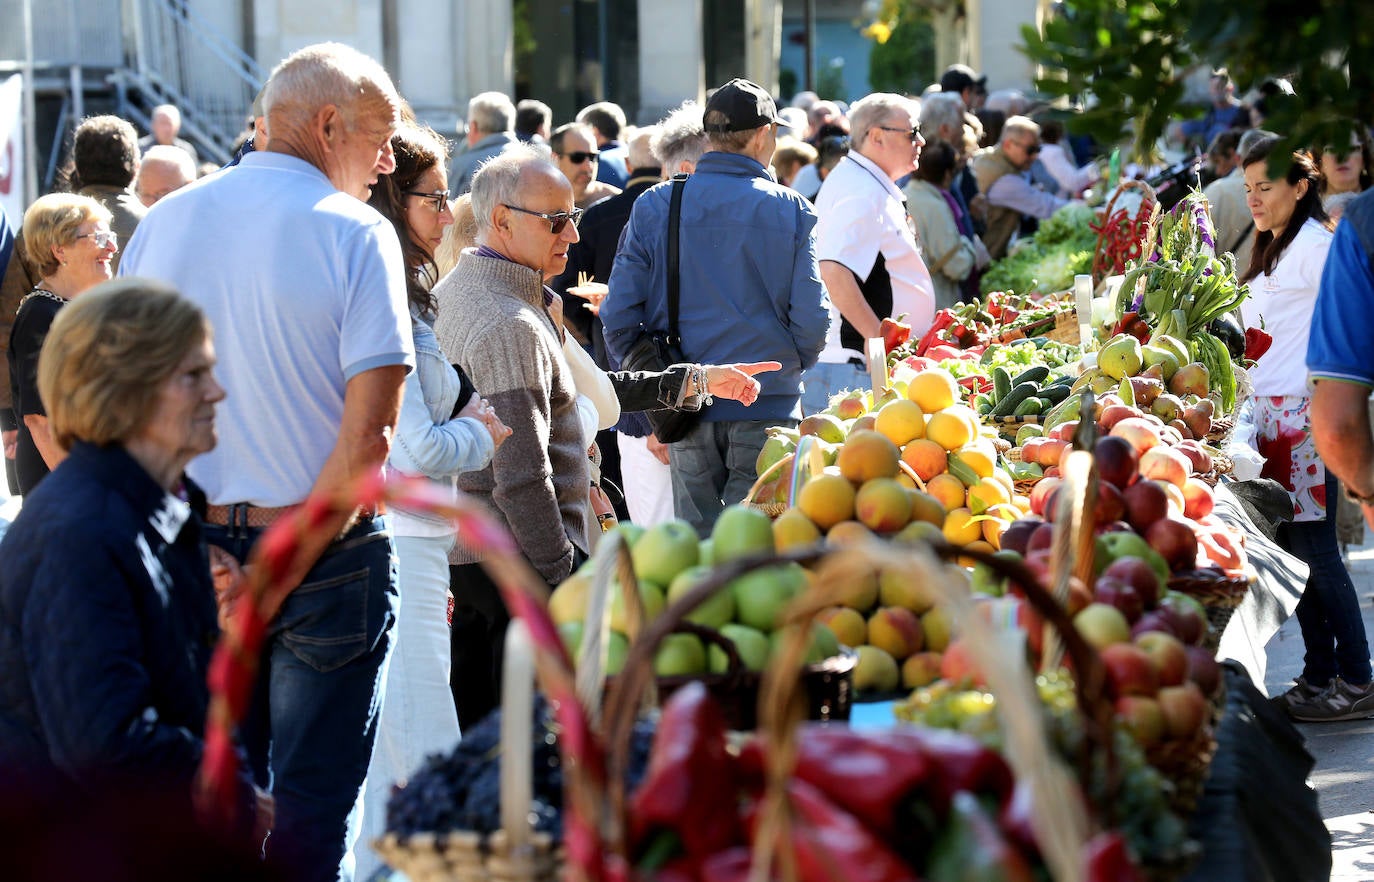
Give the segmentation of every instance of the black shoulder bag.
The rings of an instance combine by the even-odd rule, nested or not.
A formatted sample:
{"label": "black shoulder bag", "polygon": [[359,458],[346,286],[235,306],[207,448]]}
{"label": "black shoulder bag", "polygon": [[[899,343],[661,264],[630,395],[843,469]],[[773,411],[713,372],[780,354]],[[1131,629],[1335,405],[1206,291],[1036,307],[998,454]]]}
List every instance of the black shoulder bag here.
{"label": "black shoulder bag", "polygon": [[[666,331],[650,331],[640,337],[622,361],[622,370],[661,372],[672,365],[686,362],[681,347],[678,322],[680,292],[679,281],[679,224],[682,195],[687,175],[681,174],[673,177],[669,213],[667,244],[667,310],[668,326]],[[685,437],[700,422],[701,412],[697,410],[658,409],[645,412],[657,439],[664,444],[672,443]]]}

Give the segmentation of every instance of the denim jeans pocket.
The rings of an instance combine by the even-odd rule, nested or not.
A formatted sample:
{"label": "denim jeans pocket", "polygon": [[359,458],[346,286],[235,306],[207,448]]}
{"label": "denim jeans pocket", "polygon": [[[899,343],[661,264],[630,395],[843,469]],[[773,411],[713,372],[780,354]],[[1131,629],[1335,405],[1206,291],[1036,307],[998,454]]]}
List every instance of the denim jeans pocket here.
{"label": "denim jeans pocket", "polygon": [[364,655],[371,648],[373,641],[368,625],[369,597],[373,591],[370,568],[361,568],[303,583],[287,599],[281,610],[277,631],[282,644],[303,662],[321,672],[333,671]]}

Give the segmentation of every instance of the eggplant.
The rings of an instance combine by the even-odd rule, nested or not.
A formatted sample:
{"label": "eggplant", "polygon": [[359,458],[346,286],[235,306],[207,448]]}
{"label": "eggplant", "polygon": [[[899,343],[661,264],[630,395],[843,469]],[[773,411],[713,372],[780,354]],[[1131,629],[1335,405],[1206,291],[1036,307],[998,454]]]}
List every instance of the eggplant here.
{"label": "eggplant", "polygon": [[1240,361],[1244,356],[1246,345],[1244,329],[1232,314],[1227,313],[1211,321],[1207,326],[1208,332],[1222,341],[1233,361]]}

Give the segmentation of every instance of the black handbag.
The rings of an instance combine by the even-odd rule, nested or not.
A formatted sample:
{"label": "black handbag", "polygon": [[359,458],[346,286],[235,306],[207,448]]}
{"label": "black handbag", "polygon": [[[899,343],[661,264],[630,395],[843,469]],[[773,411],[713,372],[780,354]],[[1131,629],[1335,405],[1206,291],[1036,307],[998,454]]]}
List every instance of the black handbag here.
{"label": "black handbag", "polygon": [[[661,372],[673,364],[680,364],[687,361],[682,352],[678,324],[679,298],[679,255],[678,240],[681,199],[687,175],[682,174],[673,176],[669,214],[667,248],[667,330],[647,332],[636,341],[622,361],[623,370]],[[701,410],[656,409],[644,412],[658,441],[665,444],[676,442],[687,436],[701,419]]]}

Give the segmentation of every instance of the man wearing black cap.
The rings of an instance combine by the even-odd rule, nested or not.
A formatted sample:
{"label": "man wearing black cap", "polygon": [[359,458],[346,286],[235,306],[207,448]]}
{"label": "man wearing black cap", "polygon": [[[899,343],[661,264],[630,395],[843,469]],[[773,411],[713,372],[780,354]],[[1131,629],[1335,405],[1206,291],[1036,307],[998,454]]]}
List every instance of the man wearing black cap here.
{"label": "man wearing black cap", "polygon": [[[706,535],[724,505],[741,500],[755,479],[754,465],[769,425],[794,424],[800,416],[801,373],[815,364],[831,322],[828,299],[820,279],[816,248],[816,213],[806,198],[774,181],[767,167],[776,146],[776,126],[784,124],[770,95],[754,82],[736,78],[712,93],[702,119],[710,146],[683,187],[678,238],[680,301],[678,322],[684,358],[703,365],[777,360],[783,368],[760,376],[761,394],[751,407],[725,400],[705,406],[702,421],[685,438],[669,446],[675,513]],[[618,365],[643,333],[667,329],[667,234],[673,183],[663,183],[642,194],[635,203],[608,283],[611,290],[600,311],[609,356]]]}
{"label": "man wearing black cap", "polygon": [[987,96],[986,75],[979,76],[968,66],[961,64],[953,64],[948,67],[941,76],[940,81],[941,92],[960,94],[966,108],[971,112],[981,108]]}

